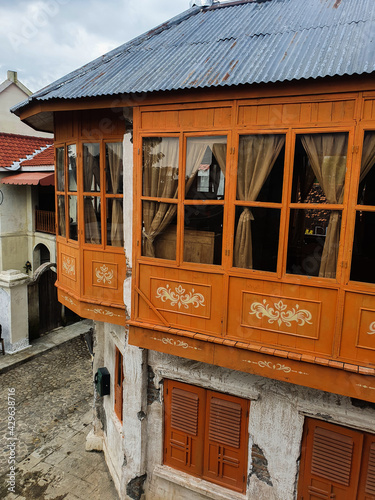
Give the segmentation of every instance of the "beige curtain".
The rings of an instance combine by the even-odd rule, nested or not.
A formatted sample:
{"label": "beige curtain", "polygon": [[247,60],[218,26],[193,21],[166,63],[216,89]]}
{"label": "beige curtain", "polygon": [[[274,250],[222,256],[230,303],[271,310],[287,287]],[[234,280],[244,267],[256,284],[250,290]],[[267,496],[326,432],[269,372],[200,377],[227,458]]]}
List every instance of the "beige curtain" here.
{"label": "beige curtain", "polygon": [[360,182],[362,182],[368,173],[374,165],[375,161],[375,132],[366,132],[364,139],[362,157],[360,177]]}
{"label": "beige curtain", "polygon": [[86,196],[84,199],[84,212],[85,234],[85,242],[93,244],[100,244],[101,240],[100,223],[99,224],[98,215],[100,219],[100,210],[97,216],[97,211],[94,206],[95,198]]}
{"label": "beige curtain", "polygon": [[66,237],[66,229],[65,208],[65,197],[63,196],[58,196],[58,227],[59,229],[58,234],[62,236],[62,237]]}
{"label": "beige curtain", "polygon": [[[301,140],[304,148],[306,152],[315,175],[326,197],[328,203],[333,204],[341,204],[343,200],[345,179],[348,141],[347,134],[335,133],[337,134],[324,134],[302,135]],[[321,259],[319,277],[336,278],[336,273],[340,235],[340,220],[341,212],[337,211],[332,211],[330,217]]]}
{"label": "beige curtain", "polygon": [[[123,162],[122,158],[123,154],[123,150],[122,143],[112,143],[107,145],[108,165],[113,194],[118,194],[120,191],[121,174],[123,167]],[[122,199],[113,198],[112,201],[112,214],[111,221],[110,244],[113,246],[121,247],[124,245],[123,232],[123,214]],[[107,202],[111,201],[108,197]]]}
{"label": "beige curtain", "polygon": [[[100,186],[100,177],[98,176],[99,164],[99,159],[95,154],[95,150],[98,150],[98,144],[92,143],[84,144],[83,182],[84,184],[84,192],[96,191],[96,186]],[[84,212],[85,234],[85,243],[100,244],[101,242],[100,219],[100,212],[99,214],[99,218],[94,206],[95,200],[90,197],[84,197]]]}
{"label": "beige curtain", "polygon": [[[260,191],[268,177],[279,154],[285,142],[285,137],[277,135],[253,135],[240,137],[238,160],[237,183],[237,199],[244,201],[256,201]],[[255,219],[249,207],[244,207],[237,225],[234,247],[234,266],[238,267],[251,269],[253,267],[252,250],[251,221]]]}
{"label": "beige curtain", "polygon": [[[156,138],[154,139],[144,139],[144,146],[143,185],[143,195],[151,197],[177,199],[178,177],[178,139],[174,138],[163,138],[161,141]],[[155,257],[154,239],[163,232],[173,219],[177,211],[177,205],[166,203],[160,203],[152,201],[143,201],[143,219],[144,225],[143,232],[144,240],[143,255],[151,257]]]}

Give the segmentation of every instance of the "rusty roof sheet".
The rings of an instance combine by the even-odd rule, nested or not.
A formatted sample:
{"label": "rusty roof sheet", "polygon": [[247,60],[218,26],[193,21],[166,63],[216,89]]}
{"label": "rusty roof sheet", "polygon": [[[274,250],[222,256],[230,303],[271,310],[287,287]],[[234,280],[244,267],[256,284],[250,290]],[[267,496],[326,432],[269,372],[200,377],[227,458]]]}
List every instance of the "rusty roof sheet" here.
{"label": "rusty roof sheet", "polygon": [[375,70],[375,0],[248,0],[240,2],[216,4],[209,8],[193,8],[86,65],[43,89],[13,109],[17,111],[31,100],[70,99],[108,95],[230,86],[245,84],[278,82],[331,76],[370,73]]}

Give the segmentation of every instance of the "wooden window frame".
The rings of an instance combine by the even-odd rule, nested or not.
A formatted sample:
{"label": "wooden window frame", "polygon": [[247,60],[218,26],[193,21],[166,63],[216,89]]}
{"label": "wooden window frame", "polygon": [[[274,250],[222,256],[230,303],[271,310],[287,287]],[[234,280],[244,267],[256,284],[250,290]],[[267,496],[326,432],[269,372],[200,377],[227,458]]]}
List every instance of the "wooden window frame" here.
{"label": "wooden window frame", "polygon": [[[166,265],[188,269],[251,277],[257,279],[265,278],[280,280],[286,280],[291,283],[325,286],[331,287],[345,283],[346,268],[343,264],[348,245],[347,240],[348,221],[355,210],[353,203],[353,191],[357,192],[358,186],[353,186],[351,180],[356,178],[360,165],[354,164],[352,156],[354,141],[355,127],[335,124],[331,127],[294,127],[256,128],[250,127],[246,129],[216,129],[208,131],[192,131],[149,133],[141,132],[138,150],[139,166],[136,184],[135,209],[135,223],[136,239],[135,253],[139,262],[149,262],[162,267]],[[341,211],[342,217],[338,263],[335,278],[330,278],[306,275],[290,274],[286,272],[287,260],[290,211],[294,208],[305,209],[319,209],[313,204],[297,204],[291,202],[291,197],[296,137],[303,134],[326,134],[329,133],[346,133],[348,137],[348,144],[344,195],[343,202],[337,205],[326,205],[329,209]],[[204,137],[227,136],[227,162],[225,194],[222,204],[224,208],[222,258],[221,265],[187,262],[183,260],[183,213],[185,205],[194,205],[194,200],[184,200],[184,174],[186,166],[186,146],[188,137]],[[142,202],[146,200],[162,202],[167,200],[143,196],[142,189],[143,140],[151,137],[179,137],[179,174],[178,197],[171,202],[177,205],[177,238],[176,259],[168,260],[144,256],[141,251],[142,231]],[[246,202],[236,199],[238,152],[240,137],[248,135],[271,135],[273,134],[285,136],[285,147],[283,185],[281,203],[261,202]],[[276,208],[280,210],[279,236],[277,266],[276,272],[238,268],[233,266],[234,232],[235,208],[242,205],[252,207]],[[219,202],[204,202],[207,204]]]}
{"label": "wooden window frame", "polygon": [[[249,401],[242,398],[171,380],[164,380],[164,464],[192,475],[240,493],[245,493],[248,468],[248,443]],[[222,424],[225,420],[227,427]]]}
{"label": "wooden window frame", "polygon": [[[64,148],[64,191],[58,191],[56,188],[56,206],[58,207],[58,196],[64,196],[65,204],[65,214],[66,236],[62,236],[57,233],[57,237],[59,241],[83,248],[103,250],[110,249],[111,252],[118,253],[123,253],[123,246],[114,246],[107,244],[107,200],[119,199],[123,199],[124,194],[119,194],[107,193],[106,186],[106,143],[123,143],[123,138],[115,136],[102,139],[97,138],[87,139],[83,138],[73,141],[59,142],[55,144],[55,158],[57,158],[56,150],[60,148]],[[83,176],[83,148],[84,144],[99,144],[100,156],[100,191],[92,192],[84,191]],[[84,196],[92,196],[99,197],[101,201],[101,243],[97,244],[85,242],[84,205]],[[72,145],[76,145],[77,163],[77,191],[73,192],[69,191],[68,180],[68,169],[67,148]],[[69,239],[69,196],[77,196],[77,240]],[[56,211],[56,226],[58,229],[59,218],[58,209]]]}

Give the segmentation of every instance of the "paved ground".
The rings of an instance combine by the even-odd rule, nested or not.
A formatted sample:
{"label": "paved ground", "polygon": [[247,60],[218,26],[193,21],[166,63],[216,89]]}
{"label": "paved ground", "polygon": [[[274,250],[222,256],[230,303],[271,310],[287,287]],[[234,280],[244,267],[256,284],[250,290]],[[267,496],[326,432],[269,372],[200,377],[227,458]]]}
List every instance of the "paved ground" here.
{"label": "paved ground", "polygon": [[[82,336],[75,336],[68,332],[60,330],[60,340],[65,343],[59,344],[59,338],[55,336],[54,348],[40,352],[32,348],[24,352],[22,361],[20,354],[3,356],[0,363],[0,499],[15,500],[119,500],[102,453],[85,452],[85,438],[91,428],[93,395],[91,364],[91,358]],[[13,457],[16,461],[15,485],[15,494],[8,491],[8,481]],[[12,400],[13,395],[16,403],[14,436],[11,437],[12,425],[8,426],[8,418],[12,424],[13,409]],[[18,365],[12,368],[7,359],[18,355]],[[12,443],[16,438],[15,458],[12,453]],[[32,358],[32,349],[39,356]],[[8,393],[10,405],[8,409]],[[66,341],[70,337],[74,338]]]}

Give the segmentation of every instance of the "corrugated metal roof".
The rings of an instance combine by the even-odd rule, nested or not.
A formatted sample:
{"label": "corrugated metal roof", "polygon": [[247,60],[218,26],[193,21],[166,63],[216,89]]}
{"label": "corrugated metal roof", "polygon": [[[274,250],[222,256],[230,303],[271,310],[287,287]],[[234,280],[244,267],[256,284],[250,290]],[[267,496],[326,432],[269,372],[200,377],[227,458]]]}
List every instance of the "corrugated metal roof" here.
{"label": "corrugated metal roof", "polygon": [[[375,0],[268,0],[237,2],[206,8],[193,8],[151,31],[125,44],[43,89],[32,96],[32,100],[67,99],[119,94],[126,94],[147,92],[287,81],[330,76],[370,73],[375,70]],[[24,102],[15,109],[25,106]]]}

